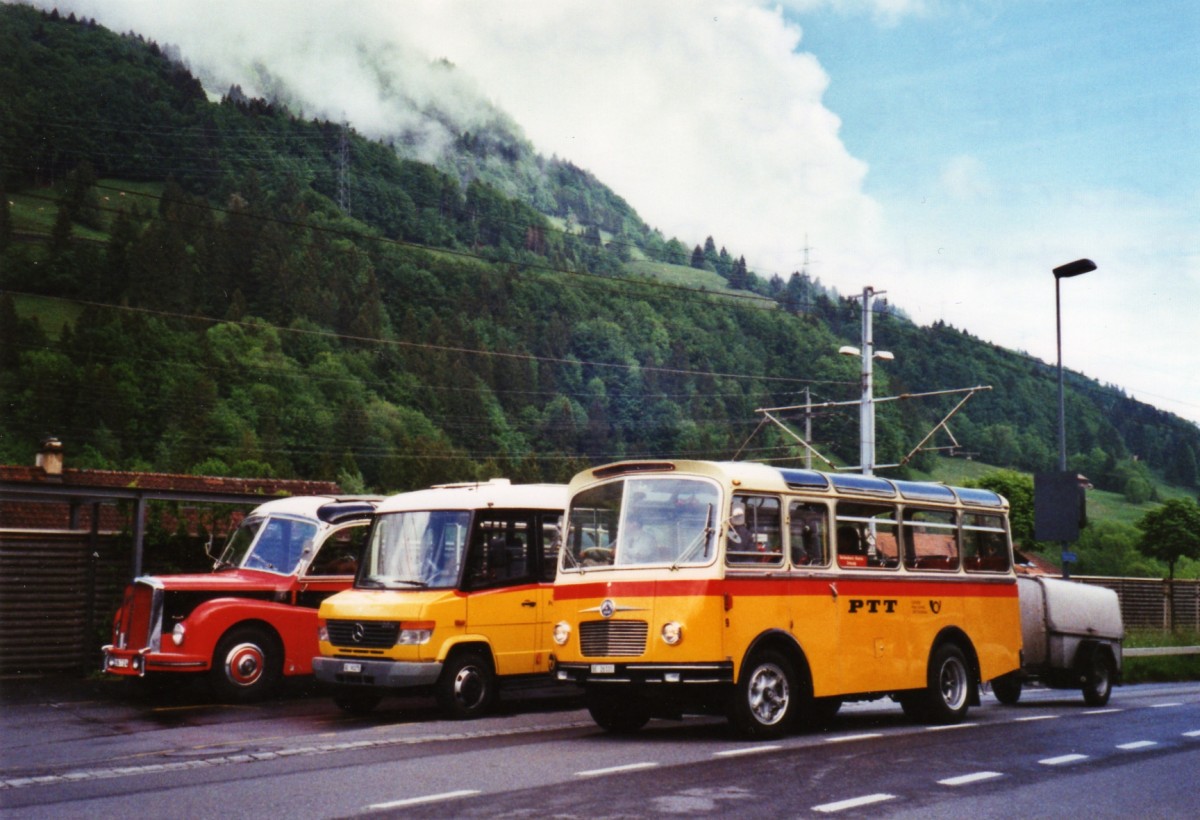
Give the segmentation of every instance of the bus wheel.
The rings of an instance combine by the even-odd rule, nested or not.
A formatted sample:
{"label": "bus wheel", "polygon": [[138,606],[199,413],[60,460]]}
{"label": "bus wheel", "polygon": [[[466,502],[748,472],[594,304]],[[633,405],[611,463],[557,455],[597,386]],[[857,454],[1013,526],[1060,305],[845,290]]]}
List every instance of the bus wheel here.
{"label": "bus wheel", "polygon": [[1082,693],[1086,704],[1090,706],[1105,706],[1109,700],[1112,688],[1113,670],[1108,656],[1103,650],[1094,650],[1085,667],[1082,687]]}
{"label": "bus wheel", "polygon": [[736,729],[745,736],[753,738],[772,738],[781,736],[790,728],[800,694],[791,664],[782,654],[771,650],[755,653],[745,666],[735,692],[730,718]]}
{"label": "bus wheel", "polygon": [[924,694],[924,716],[927,721],[937,724],[951,724],[960,722],[966,715],[969,704],[971,688],[969,666],[963,653],[955,644],[947,643],[937,648],[931,657],[928,670],[927,687]]}
{"label": "bus wheel", "polygon": [[246,702],[260,699],[274,690],[281,676],[282,664],[282,651],[273,635],[260,626],[243,625],[232,629],[224,635],[217,645],[213,658],[210,681],[215,694],[221,699],[238,702]]}
{"label": "bus wheel", "polygon": [[1014,705],[1019,701],[1022,691],[1022,681],[1014,672],[994,679],[991,683],[993,693],[999,702],[1008,705]]}
{"label": "bus wheel", "polygon": [[586,701],[587,709],[598,726],[611,734],[632,734],[644,727],[650,718],[649,708],[642,698],[635,696],[622,697],[620,693],[589,687],[586,691]]}
{"label": "bus wheel", "polygon": [[479,651],[471,650],[454,655],[447,661],[435,686],[435,695],[440,708],[450,717],[456,719],[471,719],[479,717],[487,712],[495,698],[497,683],[489,658]]}
{"label": "bus wheel", "polygon": [[336,691],[332,699],[337,707],[348,714],[357,715],[364,715],[370,713],[382,701],[382,695],[370,689],[347,688]]}

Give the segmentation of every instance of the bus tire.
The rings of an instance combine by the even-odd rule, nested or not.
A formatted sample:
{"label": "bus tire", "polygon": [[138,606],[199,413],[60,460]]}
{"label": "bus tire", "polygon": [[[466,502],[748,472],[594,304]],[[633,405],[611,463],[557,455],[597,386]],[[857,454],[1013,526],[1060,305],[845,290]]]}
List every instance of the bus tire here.
{"label": "bus tire", "polygon": [[477,650],[468,650],[453,655],[445,664],[435,687],[435,696],[439,706],[446,715],[454,719],[474,719],[487,713],[495,699],[497,683],[490,659],[483,653]]}
{"label": "bus tire", "polygon": [[1019,701],[1022,691],[1022,681],[1016,673],[1011,673],[994,679],[991,683],[993,693],[999,702],[1006,705],[1015,705]]}
{"label": "bus tire", "polygon": [[1083,670],[1083,680],[1081,688],[1085,703],[1089,706],[1103,706],[1108,703],[1111,693],[1114,674],[1113,665],[1107,652],[1098,648],[1091,651]]}
{"label": "bus tire", "polygon": [[730,719],[737,731],[746,737],[760,739],[780,737],[791,728],[801,696],[796,676],[791,664],[785,656],[776,651],[768,649],[754,653],[744,666],[733,697]]}
{"label": "bus tire", "polygon": [[944,643],[935,649],[930,658],[927,675],[927,686],[923,693],[923,713],[926,722],[945,725],[961,722],[967,713],[971,696],[970,667],[962,650],[954,643]]}
{"label": "bus tire", "polygon": [[371,713],[382,700],[382,695],[371,689],[348,688],[337,691],[333,696],[334,704],[343,712],[353,715],[363,715]]}
{"label": "bus tire", "polygon": [[642,698],[621,693],[590,687],[586,691],[585,698],[588,711],[598,726],[612,734],[632,734],[644,727],[650,718],[650,710]]}
{"label": "bus tire", "polygon": [[274,635],[264,627],[247,624],[233,627],[220,639],[214,652],[210,674],[210,684],[217,697],[226,701],[243,703],[258,700],[273,692],[279,682],[282,672],[282,649]]}

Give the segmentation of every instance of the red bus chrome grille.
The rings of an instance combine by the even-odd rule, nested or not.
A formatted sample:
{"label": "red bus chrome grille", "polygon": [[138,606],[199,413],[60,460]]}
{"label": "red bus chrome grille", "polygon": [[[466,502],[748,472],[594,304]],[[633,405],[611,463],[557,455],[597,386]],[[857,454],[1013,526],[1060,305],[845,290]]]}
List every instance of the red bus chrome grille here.
{"label": "red bus chrome grille", "polygon": [[619,620],[615,621],[594,621],[580,623],[580,643],[582,655],[588,657],[639,656],[645,652],[648,629],[647,621]]}

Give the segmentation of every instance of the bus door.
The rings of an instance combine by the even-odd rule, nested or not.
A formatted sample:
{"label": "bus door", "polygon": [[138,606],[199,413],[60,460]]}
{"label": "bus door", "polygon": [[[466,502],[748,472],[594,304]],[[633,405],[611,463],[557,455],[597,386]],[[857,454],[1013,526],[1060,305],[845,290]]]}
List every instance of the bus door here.
{"label": "bus door", "polygon": [[464,586],[467,593],[467,633],[485,635],[494,651],[497,675],[525,674],[548,670],[548,653],[541,634],[546,604],[539,578],[542,570],[540,541],[542,525],[538,514],[530,510],[478,510],[469,548]]}
{"label": "bus door", "polygon": [[837,633],[842,686],[845,691],[884,691],[913,685],[905,673],[910,650],[907,629],[911,604],[897,575],[900,561],[896,509],[893,505],[842,501],[837,504],[835,535],[838,567],[841,571],[838,581]]}
{"label": "bus door", "polygon": [[788,597],[792,607],[790,616],[793,633],[809,660],[815,694],[821,696],[833,693],[840,684],[840,664],[827,662],[838,655],[839,629],[837,581],[830,571],[832,549],[829,522],[829,508],[823,503],[792,499],[788,504],[787,519],[789,560],[793,571],[789,580]]}

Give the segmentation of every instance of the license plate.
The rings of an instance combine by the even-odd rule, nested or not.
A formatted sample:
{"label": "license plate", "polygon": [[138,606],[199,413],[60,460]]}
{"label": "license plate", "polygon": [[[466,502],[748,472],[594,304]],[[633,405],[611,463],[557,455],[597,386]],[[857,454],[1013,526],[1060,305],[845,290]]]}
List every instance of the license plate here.
{"label": "license plate", "polygon": [[343,663],[343,673],[358,674],[362,672],[362,663]]}
{"label": "license plate", "polygon": [[130,664],[129,658],[110,658],[109,663],[110,668],[128,668]]}
{"label": "license plate", "polygon": [[615,673],[615,664],[592,664],[590,670],[592,674],[611,674]]}

